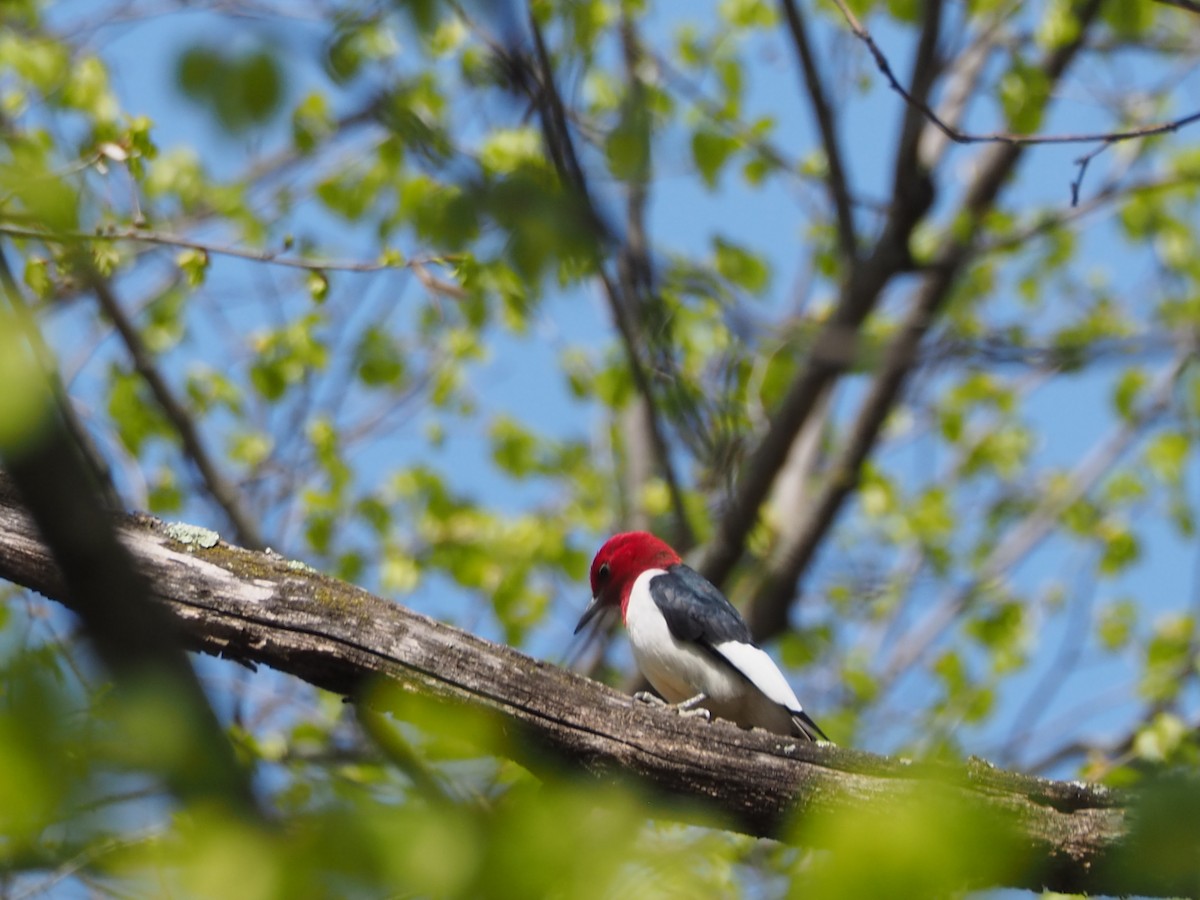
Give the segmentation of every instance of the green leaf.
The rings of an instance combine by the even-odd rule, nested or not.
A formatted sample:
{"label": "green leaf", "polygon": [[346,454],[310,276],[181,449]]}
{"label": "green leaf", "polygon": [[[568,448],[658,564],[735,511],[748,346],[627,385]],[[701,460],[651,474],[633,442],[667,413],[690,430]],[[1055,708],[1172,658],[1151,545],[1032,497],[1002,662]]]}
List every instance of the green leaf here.
{"label": "green leaf", "polygon": [[712,190],[716,187],[720,172],[729,158],[740,147],[737,140],[725,134],[701,126],[694,132],[691,143],[693,160],[708,187]]}
{"label": "green leaf", "polygon": [[917,22],[922,8],[921,3],[917,0],[888,0],[888,7],[890,12],[898,20],[906,23],[913,24]]}
{"label": "green leaf", "polygon": [[25,447],[27,442],[38,435],[51,409],[52,397],[47,383],[23,339],[21,329],[6,305],[0,305],[0,384],[4,385],[0,393],[0,451],[13,452]]}
{"label": "green leaf", "polygon": [[1177,431],[1166,431],[1155,436],[1146,447],[1145,454],[1147,466],[1156,478],[1170,486],[1178,486],[1182,484],[1184,474],[1190,451],[1190,442],[1187,434]]}
{"label": "green leaf", "polygon": [[331,135],[334,129],[334,122],[330,113],[328,98],[323,93],[312,91],[294,109],[292,115],[292,136],[297,149],[304,153],[311,153],[317,148],[320,142]]}
{"label": "green leaf", "polygon": [[372,387],[388,386],[398,389],[404,386],[407,368],[404,357],[396,341],[382,329],[373,326],[364,331],[354,352],[354,356],[358,378],[365,384]]}
{"label": "green leaf", "polygon": [[62,94],[63,104],[82,111],[98,122],[111,123],[117,119],[119,112],[119,105],[109,86],[107,69],[102,60],[95,56],[90,55],[73,61]]}
{"label": "green leaf", "polygon": [[110,372],[111,385],[109,396],[108,411],[116,427],[122,442],[129,451],[136,455],[141,452],[145,442],[152,437],[165,437],[173,434],[155,402],[146,395],[146,390],[139,376],[113,368]]}
{"label": "green leaf", "polygon": [[200,287],[204,282],[210,263],[209,253],[202,249],[187,249],[179,252],[176,258],[176,263],[183,273],[188,286],[194,288]]}
{"label": "green leaf", "polygon": [[770,270],[765,260],[760,256],[743,247],[721,237],[716,237],[713,241],[716,269],[723,278],[750,293],[761,293],[768,286],[770,278]]}
{"label": "green leaf", "polygon": [[515,420],[509,417],[502,416],[495,419],[490,428],[489,437],[492,448],[492,459],[500,469],[517,478],[528,476],[537,466],[537,440]]}
{"label": "green leaf", "polygon": [[[1080,25],[1072,4],[1066,0],[1051,0],[1045,4],[1041,20],[1038,24],[1036,34],[1038,43],[1043,47],[1051,50],[1068,45],[1078,37]],[[1114,6],[1134,6],[1139,4],[1122,4],[1114,4]]]}
{"label": "green leaf", "polygon": [[623,181],[640,182],[647,180],[650,164],[650,117],[644,102],[629,100],[623,104],[619,121],[606,137],[604,147],[608,166],[614,177]]}
{"label": "green leaf", "polygon": [[1122,3],[1106,4],[1102,9],[1102,16],[1105,21],[1122,40],[1133,42],[1143,37],[1145,32],[1153,26],[1156,8],[1151,4],[1143,3]]}
{"label": "green leaf", "polygon": [[1141,556],[1141,547],[1137,537],[1125,524],[1112,519],[1106,519],[1101,521],[1097,529],[1097,534],[1101,541],[1103,550],[1099,565],[1099,572],[1106,576],[1116,575],[1134,563]]}
{"label": "green leaf", "polygon": [[1167,712],[1160,712],[1145,726],[1139,729],[1134,739],[1133,748],[1134,753],[1139,759],[1155,763],[1163,763],[1172,759],[1181,747],[1189,731],[1189,726],[1177,715]]}
{"label": "green leaf", "polygon": [[513,129],[500,129],[493,131],[485,138],[478,152],[479,161],[486,170],[498,174],[510,174],[525,166],[544,163],[540,134],[532,126]]}
{"label": "green leaf", "polygon": [[1104,649],[1110,652],[1116,652],[1126,648],[1133,636],[1133,630],[1137,624],[1138,606],[1133,600],[1125,598],[1104,604],[1098,614],[1096,626],[1097,636]]}
{"label": "green leaf", "polygon": [[281,399],[289,386],[300,383],[312,373],[326,368],[329,349],[316,332],[322,320],[314,313],[302,317],[276,331],[259,334],[252,339],[256,357],[250,369],[251,381],[258,393],[266,399],[274,401]]}
{"label": "green leaf", "polygon": [[1027,65],[1018,60],[1000,80],[999,98],[1012,131],[1023,133],[1035,133],[1040,126],[1049,95],[1050,85],[1046,75],[1040,66]]}
{"label": "green leaf", "polygon": [[180,56],[176,69],[176,83],[183,94],[210,112],[221,126],[233,133],[266,123],[279,108],[283,95],[283,75],[278,61],[272,52],[262,49],[245,52],[230,52],[226,48],[198,45],[188,49]]}
{"label": "green leaf", "polygon": [[[14,210],[37,226],[50,231],[72,231],[78,226],[79,196],[73,187],[58,174],[47,168],[49,161],[41,148],[14,146],[10,144],[11,162],[0,158],[0,190],[5,196],[5,204],[9,217]],[[97,245],[93,245],[93,252],[100,249]],[[109,247],[104,250],[111,253],[113,248]]]}
{"label": "green leaf", "polygon": [[719,0],[718,11],[722,18],[732,26],[739,29],[757,28],[769,28],[774,26],[776,17],[774,7],[759,0]]}
{"label": "green leaf", "polygon": [[24,282],[31,290],[38,299],[46,299],[53,295],[56,288],[53,280],[50,275],[48,261],[42,258],[35,257],[26,259],[23,274]]}
{"label": "green leaf", "polygon": [[185,494],[173,471],[166,467],[161,467],[155,474],[150,483],[148,498],[150,510],[159,515],[178,513],[183,509]]}
{"label": "green leaf", "polygon": [[273,448],[273,441],[269,436],[260,432],[248,432],[235,435],[229,445],[229,455],[232,460],[250,468],[260,465],[268,458]]}
{"label": "green leaf", "polygon": [[1134,367],[1124,371],[1118,380],[1113,392],[1113,403],[1121,417],[1127,420],[1131,419],[1136,409],[1136,404],[1149,380],[1144,370],[1140,368]]}
{"label": "green leaf", "polygon": [[906,518],[913,535],[922,544],[937,546],[945,542],[952,533],[956,522],[951,503],[951,499],[945,489],[939,486],[925,491],[912,502],[906,505]]}
{"label": "green leaf", "polygon": [[1195,621],[1190,615],[1173,614],[1164,617],[1156,623],[1154,633],[1146,647],[1144,670],[1139,688],[1142,696],[1151,701],[1162,702],[1175,698],[1187,682],[1183,676],[1193,669]]}
{"label": "green leaf", "polygon": [[310,296],[315,303],[320,304],[325,301],[328,295],[329,287],[329,280],[327,276],[323,271],[317,270],[313,270],[308,273],[306,280],[306,285]]}
{"label": "green leaf", "polygon": [[428,45],[431,53],[435,56],[445,56],[460,48],[468,36],[468,28],[465,22],[457,15],[451,15],[441,21],[428,38]]}
{"label": "green leaf", "polygon": [[67,47],[55,40],[46,37],[12,31],[2,31],[0,35],[0,60],[45,96],[60,90],[70,73],[71,61]]}

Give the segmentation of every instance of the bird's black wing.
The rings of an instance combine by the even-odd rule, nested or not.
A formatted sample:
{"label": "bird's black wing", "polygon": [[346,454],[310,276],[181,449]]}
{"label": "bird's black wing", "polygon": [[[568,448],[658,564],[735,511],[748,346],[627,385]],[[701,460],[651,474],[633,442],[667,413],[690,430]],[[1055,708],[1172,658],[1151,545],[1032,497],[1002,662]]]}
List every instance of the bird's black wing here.
{"label": "bird's black wing", "polygon": [[794,734],[812,740],[827,739],[819,727],[803,710],[786,680],[770,657],[754,644],[749,628],[736,609],[720,591],[700,574],[685,565],[678,564],[649,580],[649,590],[653,601],[663,616],[671,634],[677,640],[693,643],[705,649],[717,660],[739,673],[767,697],[791,712]]}
{"label": "bird's black wing", "polygon": [[736,609],[720,591],[699,573],[685,565],[678,564],[650,580],[649,589],[652,599],[662,614],[672,635],[678,640],[701,643],[711,648],[726,642],[733,641],[750,644],[752,640],[749,628]]}

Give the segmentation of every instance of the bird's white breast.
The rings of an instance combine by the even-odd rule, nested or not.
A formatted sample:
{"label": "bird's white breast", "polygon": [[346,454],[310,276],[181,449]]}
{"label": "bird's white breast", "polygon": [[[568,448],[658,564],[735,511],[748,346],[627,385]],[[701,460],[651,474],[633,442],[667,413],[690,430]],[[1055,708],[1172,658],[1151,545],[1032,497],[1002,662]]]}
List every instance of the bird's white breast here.
{"label": "bird's white breast", "polygon": [[658,692],[669,702],[677,703],[703,692],[717,705],[730,702],[745,692],[745,682],[735,672],[717,663],[709,652],[697,646],[677,640],[671,633],[666,621],[650,593],[649,584],[654,577],[665,574],[663,569],[650,569],[640,574],[634,583],[626,611],[626,623],[635,660],[641,672]]}
{"label": "bird's white breast", "polygon": [[[791,730],[791,710],[799,711],[801,707],[793,691],[769,655],[753,645],[737,642],[723,642],[710,650],[675,638],[650,592],[650,580],[666,572],[661,569],[645,570],[635,581],[624,616],[635,660],[642,674],[662,697],[672,703],[678,703],[702,693],[709,699],[701,704],[715,715],[747,727],[758,726],[777,733],[788,734]],[[726,661],[727,665],[714,658],[713,649]]]}

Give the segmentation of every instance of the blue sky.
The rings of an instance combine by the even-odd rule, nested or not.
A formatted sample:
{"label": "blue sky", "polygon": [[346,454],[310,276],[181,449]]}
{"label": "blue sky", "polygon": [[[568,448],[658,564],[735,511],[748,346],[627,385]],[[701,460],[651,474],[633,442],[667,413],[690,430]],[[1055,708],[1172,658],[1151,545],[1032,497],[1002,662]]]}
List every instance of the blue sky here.
{"label": "blue sky", "polygon": [[[195,146],[210,172],[234,175],[252,155],[278,147],[287,123],[232,140],[174,91],[174,64],[180,51],[199,39],[235,47],[265,39],[308,51],[317,39],[318,29],[293,20],[284,26],[198,13],[172,13],[132,26],[109,26],[97,32],[92,44],[111,66],[124,109],[153,118],[159,147]],[[714,193],[703,191],[692,171],[686,133],[669,136],[655,162],[659,173],[650,208],[650,232],[666,240],[658,250],[704,253],[719,233],[768,252],[775,277],[761,316],[766,323],[789,305],[804,256],[796,251],[809,224],[803,210],[819,194],[775,178],[768,190],[746,191],[729,170]],[[579,344],[599,353],[609,334],[604,303],[593,289],[582,289],[549,298],[529,336],[495,335],[490,361],[477,369],[474,385],[482,409],[511,411],[548,434],[587,438],[599,427],[596,411],[571,399],[556,371],[560,346]],[[1040,389],[1027,405],[1028,420],[1038,435],[1037,460],[1069,468],[1115,425],[1108,396],[1117,364]],[[820,37],[847,53],[847,71],[872,78],[875,87],[863,96],[849,94],[841,108],[843,145],[855,180],[865,196],[886,197],[890,175],[889,155],[901,113],[900,100],[884,87],[859,47],[837,22],[823,26]],[[1095,603],[1130,594],[1146,612],[1142,627],[1164,612],[1195,606],[1196,560],[1194,548],[1156,520],[1144,535],[1143,556],[1125,574],[1098,585]],[[801,99],[791,51],[778,31],[754,42],[749,57],[747,116],[770,115],[779,123],[773,141],[799,155],[813,144],[811,121]],[[1085,733],[1120,729],[1138,707],[1119,687],[1130,683],[1131,664],[1117,660],[1094,661],[1090,651],[1040,721],[1043,728],[1054,725],[1056,716],[1097,695],[1113,696],[1111,712],[1089,719]],[[485,493],[492,506],[520,508],[531,500],[529,488],[498,481],[482,442],[486,420],[459,426],[436,459],[464,490]],[[1109,212],[1093,219],[1083,236],[1086,277],[1107,279],[1118,296],[1144,291],[1153,267],[1148,251],[1133,257],[1128,245],[1116,241]],[[1030,151],[1009,201],[1013,209],[1066,205],[1075,160],[1088,146],[1071,145]],[[1067,616],[1048,620],[1034,638],[1034,667],[1009,685],[993,723],[970,739],[980,753],[997,746],[1054,657],[1063,630],[1078,625]],[[1063,91],[1043,129],[1052,132],[1103,130],[1111,123],[1083,73]],[[319,237],[326,255],[369,258],[377,252],[372,236],[309,208],[291,226]],[[1055,538],[1021,565],[1016,583],[1026,586],[1073,580],[1078,555],[1065,540]],[[289,290],[299,276],[232,260],[214,261],[212,283],[227,293],[261,290],[265,282]],[[551,621],[532,644],[533,653],[561,659],[573,619],[586,598],[586,585],[565,586]],[[399,303],[419,287],[408,277],[337,275],[336,290],[362,291],[394,290]],[[323,83],[323,75],[303,52],[289,53],[289,101]],[[889,464],[919,480],[928,469],[932,444],[918,441],[884,456]],[[435,582],[405,601],[426,609],[461,615],[472,600],[461,595],[446,607],[446,586]],[[431,452],[422,440],[400,435],[394,447],[372,451],[380,458],[363,460],[367,467]],[[899,73],[905,71],[909,34],[882,28],[875,35]],[[1152,85],[1164,76],[1133,53],[1118,64],[1126,80]],[[806,581],[815,587],[847,562],[841,553],[827,549]],[[666,44],[677,21],[659,11],[646,32]],[[954,148],[948,172],[963,180],[974,148]],[[1083,192],[1098,184],[1118,151],[1109,151],[1094,164]],[[713,4],[690,4],[685,14],[704,24],[715,20]],[[994,109],[977,107],[968,126],[992,128]],[[1200,95],[1194,76],[1178,87],[1179,104]],[[63,3],[61,22],[87,12],[88,4]],[[86,369],[95,374],[116,349],[111,341]],[[940,185],[942,202],[950,203],[962,181]],[[842,401],[851,413],[860,387],[851,383]],[[866,737],[867,749],[888,750],[888,742]],[[999,313],[1019,317],[1022,309],[1016,299]],[[818,284],[814,300],[829,300],[831,288]],[[1189,483],[1194,486],[1199,473],[1194,459]],[[907,698],[899,691],[892,701],[901,708]],[[488,621],[479,630],[496,637]]]}

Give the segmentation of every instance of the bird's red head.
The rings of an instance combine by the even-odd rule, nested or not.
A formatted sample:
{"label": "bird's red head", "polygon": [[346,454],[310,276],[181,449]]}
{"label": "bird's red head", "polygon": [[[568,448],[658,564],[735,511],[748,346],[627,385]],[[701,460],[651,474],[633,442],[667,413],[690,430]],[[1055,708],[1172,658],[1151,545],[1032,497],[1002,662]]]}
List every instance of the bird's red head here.
{"label": "bird's red head", "polygon": [[593,599],[576,627],[576,632],[583,628],[602,608],[619,605],[623,614],[633,585],[638,576],[647,569],[668,567],[680,563],[682,559],[669,545],[648,532],[625,532],[611,537],[599,550],[592,562],[590,576]]}

